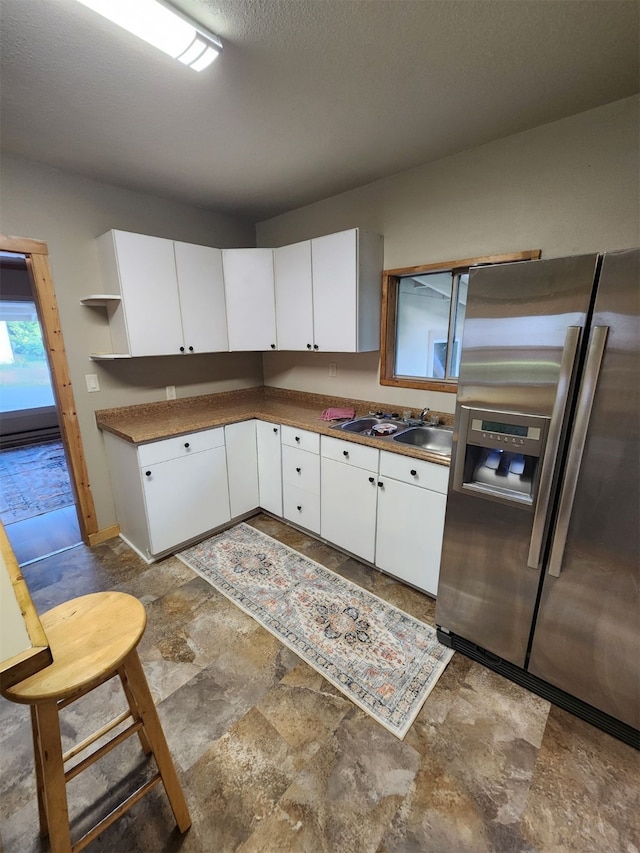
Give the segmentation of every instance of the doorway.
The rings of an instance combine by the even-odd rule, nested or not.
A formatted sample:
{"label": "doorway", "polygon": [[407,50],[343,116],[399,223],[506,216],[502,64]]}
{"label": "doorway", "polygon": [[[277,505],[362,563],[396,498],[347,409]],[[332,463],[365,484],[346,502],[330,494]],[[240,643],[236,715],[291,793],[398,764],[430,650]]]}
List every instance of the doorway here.
{"label": "doorway", "polygon": [[24,254],[1,252],[0,257],[0,516],[18,563],[23,566],[82,543],[64,448],[62,443],[52,383],[34,296]]}
{"label": "doorway", "polygon": [[73,498],[73,504],[68,515],[73,515],[81,539],[85,544],[94,545],[114,534],[110,529],[105,536],[98,533],[95,509],[89,483],[72,388],[53,284],[48,261],[48,251],[45,243],[33,239],[0,235],[0,253],[9,253],[20,256],[27,273],[41,333],[52,390],[60,442],[63,451]]}

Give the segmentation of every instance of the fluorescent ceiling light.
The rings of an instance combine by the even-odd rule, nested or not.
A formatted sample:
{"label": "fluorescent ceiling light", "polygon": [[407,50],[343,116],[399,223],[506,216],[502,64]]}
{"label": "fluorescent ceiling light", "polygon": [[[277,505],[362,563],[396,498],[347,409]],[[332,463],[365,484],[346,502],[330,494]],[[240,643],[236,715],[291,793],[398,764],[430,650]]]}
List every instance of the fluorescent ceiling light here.
{"label": "fluorescent ceiling light", "polygon": [[84,5],[193,69],[200,72],[212,63],[222,50],[222,44],[218,37],[198,25],[163,0],[78,0]]}

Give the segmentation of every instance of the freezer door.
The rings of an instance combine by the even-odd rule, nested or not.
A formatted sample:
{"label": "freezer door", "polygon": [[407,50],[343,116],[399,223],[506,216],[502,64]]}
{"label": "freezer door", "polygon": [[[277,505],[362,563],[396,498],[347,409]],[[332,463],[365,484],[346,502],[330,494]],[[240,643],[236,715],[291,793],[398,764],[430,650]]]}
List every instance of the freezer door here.
{"label": "freezer door", "polygon": [[[456,421],[436,612],[437,625],[523,668],[525,664],[541,573],[540,565],[548,531],[548,512],[557,484],[556,468],[557,450],[565,439],[565,402],[571,399],[576,354],[589,310],[598,256],[590,255],[483,268],[472,272],[469,285],[458,392]],[[466,453],[461,428],[463,407],[526,414],[548,420],[549,426],[538,485],[530,504],[499,503],[480,493],[464,493],[453,488],[458,452]]]}
{"label": "freezer door", "polygon": [[640,331],[639,304],[640,282],[640,250],[605,254],[596,299],[588,357],[578,402],[555,532],[534,634],[529,669],[537,676],[635,728],[640,728],[640,575],[639,510]]}

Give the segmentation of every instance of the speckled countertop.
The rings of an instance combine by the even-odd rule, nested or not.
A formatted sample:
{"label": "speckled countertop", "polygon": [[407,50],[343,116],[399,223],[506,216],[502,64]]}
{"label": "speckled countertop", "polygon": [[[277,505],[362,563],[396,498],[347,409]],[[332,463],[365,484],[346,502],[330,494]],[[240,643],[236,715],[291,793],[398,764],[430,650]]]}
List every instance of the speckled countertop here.
{"label": "speckled countertop", "polygon": [[[372,411],[389,410],[389,405],[377,402],[347,399],[267,387],[257,387],[243,390],[96,411],[95,416],[98,427],[134,444],[141,444],[254,418],[299,428],[415,458],[424,459],[448,466],[450,458],[406,445],[399,445],[393,441],[339,431],[332,428],[331,423],[320,419],[323,409],[331,407],[350,407],[356,409],[356,418]],[[453,415],[439,413],[442,423],[453,425]]]}

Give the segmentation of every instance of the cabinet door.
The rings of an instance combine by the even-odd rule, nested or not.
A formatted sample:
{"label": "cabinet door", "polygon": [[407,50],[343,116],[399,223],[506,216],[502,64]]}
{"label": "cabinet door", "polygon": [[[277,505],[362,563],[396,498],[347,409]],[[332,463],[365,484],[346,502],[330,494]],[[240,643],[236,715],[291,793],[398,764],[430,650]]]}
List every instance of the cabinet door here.
{"label": "cabinet door", "polygon": [[282,518],[283,512],[282,485],[281,450],[280,425],[262,421],[257,421],[256,427],[258,455],[259,507]]}
{"label": "cabinet door", "polygon": [[247,350],[256,351],[276,349],[275,303],[273,269],[273,249],[231,249],[223,251],[223,262],[229,345],[231,351]]}
{"label": "cabinet door", "polygon": [[312,350],[314,345],[311,258],[311,241],[306,241],[274,249],[274,271],[276,306],[277,342],[279,350]]}
{"label": "cabinet door", "polygon": [[377,524],[375,562],[376,566],[434,596],[437,592],[446,502],[446,495],[426,489],[389,479],[381,476],[382,487],[378,488]]}
{"label": "cabinet door", "polygon": [[347,231],[312,239],[313,306],[315,341],[320,351],[329,352],[356,352],[357,347],[357,228]]}
{"label": "cabinet door", "polygon": [[259,507],[256,432],[256,424],[254,420],[224,426],[229,484],[230,509],[232,518],[242,515]]}
{"label": "cabinet door", "polygon": [[141,470],[152,554],[159,554],[208,531],[230,520],[225,447],[218,447],[213,449],[158,463]]}
{"label": "cabinet door", "polygon": [[174,242],[177,279],[181,311],[184,346],[187,353],[228,351],[228,344],[223,272],[222,267],[222,253],[220,249],[179,242]]}
{"label": "cabinet door", "polygon": [[323,457],[321,461],[321,536],[342,548],[372,563],[374,559],[377,491],[377,471],[369,471]]}
{"label": "cabinet door", "polygon": [[130,351],[131,356],[179,354],[183,342],[173,242],[166,239],[120,231],[111,231],[115,253]]}

